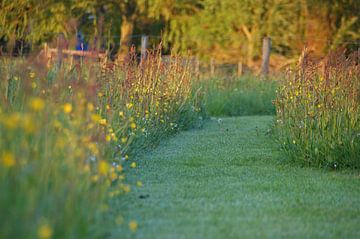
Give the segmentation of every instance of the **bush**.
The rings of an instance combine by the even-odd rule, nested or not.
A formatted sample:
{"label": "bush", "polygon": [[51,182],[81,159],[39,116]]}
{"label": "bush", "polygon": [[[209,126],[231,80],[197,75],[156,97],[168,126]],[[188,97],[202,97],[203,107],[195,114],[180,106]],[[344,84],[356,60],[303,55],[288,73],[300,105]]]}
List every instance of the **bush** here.
{"label": "bush", "polygon": [[305,52],[297,70],[289,73],[278,92],[276,101],[277,117],[276,128],[279,141],[282,145],[283,150],[292,158],[307,165],[311,165],[338,168],[347,167],[360,168],[360,73],[357,52],[346,56],[342,50],[330,54],[323,62],[316,62]]}
{"label": "bush", "polygon": [[275,107],[272,102],[275,98],[276,82],[271,80],[263,80],[249,76],[244,76],[246,77],[223,79],[215,78],[207,80],[201,82],[205,92],[205,108],[208,114],[212,116],[232,116],[255,115],[268,115],[275,114]]}

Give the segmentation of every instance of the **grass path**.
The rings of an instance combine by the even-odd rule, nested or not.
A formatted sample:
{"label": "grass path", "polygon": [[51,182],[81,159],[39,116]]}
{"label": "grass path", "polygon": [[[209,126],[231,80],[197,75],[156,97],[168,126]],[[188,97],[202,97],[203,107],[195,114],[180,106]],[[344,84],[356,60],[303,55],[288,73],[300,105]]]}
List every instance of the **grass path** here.
{"label": "grass path", "polygon": [[[216,121],[208,122],[203,129],[183,132],[164,142],[156,149],[140,158],[138,162],[139,166],[136,170],[137,178],[144,182],[144,186],[134,190],[117,203],[126,205],[124,213],[127,217],[136,219],[140,225],[137,233],[125,236],[136,238],[306,238],[360,238],[360,176],[358,172],[337,172],[306,168],[280,163],[275,146],[265,133],[272,119],[267,116],[225,118],[220,126]],[[119,228],[112,232],[112,238],[124,237],[124,229]]]}

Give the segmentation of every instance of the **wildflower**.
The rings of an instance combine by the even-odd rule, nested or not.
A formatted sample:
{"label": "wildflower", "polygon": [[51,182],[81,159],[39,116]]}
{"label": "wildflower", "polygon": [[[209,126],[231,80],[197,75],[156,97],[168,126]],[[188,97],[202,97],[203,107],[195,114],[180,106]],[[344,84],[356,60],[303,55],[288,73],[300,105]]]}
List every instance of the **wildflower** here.
{"label": "wildflower", "polygon": [[16,161],[12,153],[10,152],[6,152],[3,154],[2,161],[3,165],[6,167],[10,168],[14,166],[15,166],[16,162]]}
{"label": "wildflower", "polygon": [[103,95],[100,91],[98,94],[98,97],[102,97]]}
{"label": "wildflower", "polygon": [[87,106],[88,111],[92,112],[94,109],[94,105],[92,103],[88,103]]}
{"label": "wildflower", "polygon": [[110,106],[108,105],[106,105],[106,109],[109,110],[110,110]]}
{"label": "wildflower", "polygon": [[126,153],[125,158],[127,161],[129,158],[129,157]]}
{"label": "wildflower", "polygon": [[99,121],[100,125],[106,126],[107,122],[106,119],[102,119]]}
{"label": "wildflower", "polygon": [[36,89],[37,87],[37,86],[36,82],[32,82],[31,85],[32,89]]}
{"label": "wildflower", "polygon": [[130,126],[132,129],[136,129],[137,126],[136,123],[132,122]]}
{"label": "wildflower", "polygon": [[109,171],[110,167],[108,163],[104,160],[101,160],[98,165],[98,170],[100,175],[106,175]]}
{"label": "wildflower", "polygon": [[119,112],[119,116],[123,118],[124,117],[124,113],[125,112],[121,111]]}
{"label": "wildflower", "polygon": [[116,168],[118,172],[122,172],[123,171],[123,167],[121,165],[117,165]]}
{"label": "wildflower", "polygon": [[130,230],[133,232],[135,232],[137,230],[138,226],[137,222],[135,220],[131,220],[129,223],[129,225],[128,225]]}
{"label": "wildflower", "polygon": [[51,238],[53,234],[53,230],[52,229],[48,223],[44,223],[40,225],[37,232],[39,238],[42,239],[47,239]]}
{"label": "wildflower", "polygon": [[101,118],[101,116],[97,114],[92,114],[91,117],[92,121],[98,123],[96,122],[100,122]]}
{"label": "wildflower", "polygon": [[130,166],[132,168],[136,168],[137,165],[136,162],[132,162]]}
{"label": "wildflower", "polygon": [[127,141],[127,137],[122,137],[121,140],[122,143],[126,143]]}
{"label": "wildflower", "polygon": [[111,141],[111,135],[106,135],[106,141],[109,142]]}
{"label": "wildflower", "polygon": [[126,106],[129,110],[130,109],[133,107],[133,103],[127,103]]}
{"label": "wildflower", "polygon": [[136,185],[139,187],[142,187],[143,185],[141,181],[137,181]]}
{"label": "wildflower", "polygon": [[68,114],[71,113],[72,109],[72,105],[70,103],[66,103],[63,105],[63,109],[64,113]]}
{"label": "wildflower", "polygon": [[30,72],[29,74],[30,78],[35,78],[35,73],[34,72]]}
{"label": "wildflower", "polygon": [[41,98],[37,97],[32,99],[31,99],[29,104],[30,108],[34,111],[38,111],[36,112],[42,111],[45,106],[45,104],[43,100]]}
{"label": "wildflower", "polygon": [[18,127],[19,125],[19,121],[20,123],[21,118],[20,114],[18,112],[14,112],[16,113],[13,113],[9,116],[8,117],[4,117],[3,122],[4,126],[9,129],[14,129]]}

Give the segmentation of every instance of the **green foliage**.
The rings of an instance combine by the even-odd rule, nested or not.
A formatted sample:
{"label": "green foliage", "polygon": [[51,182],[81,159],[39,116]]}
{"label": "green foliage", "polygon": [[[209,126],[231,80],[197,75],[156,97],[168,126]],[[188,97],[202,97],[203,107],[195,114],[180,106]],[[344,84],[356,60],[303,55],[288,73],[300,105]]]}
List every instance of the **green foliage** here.
{"label": "green foliage", "polygon": [[275,81],[271,80],[262,80],[258,78],[250,76],[246,76],[239,78],[231,78],[227,79],[215,78],[204,80],[200,83],[205,92],[205,109],[208,114],[212,116],[231,116],[254,115],[268,115],[275,114],[275,107],[272,102],[275,98],[275,92],[277,85]]}

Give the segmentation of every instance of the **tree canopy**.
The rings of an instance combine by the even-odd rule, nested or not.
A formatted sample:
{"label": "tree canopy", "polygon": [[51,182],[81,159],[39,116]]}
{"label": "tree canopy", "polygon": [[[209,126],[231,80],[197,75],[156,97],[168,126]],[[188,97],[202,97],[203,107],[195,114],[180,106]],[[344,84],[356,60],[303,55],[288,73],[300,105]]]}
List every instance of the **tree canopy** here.
{"label": "tree canopy", "polygon": [[360,38],[360,21],[359,17],[360,7],[357,0],[62,0],[1,0],[0,5],[0,37],[11,48],[16,40],[22,40],[30,43],[34,46],[44,42],[49,42],[61,32],[69,39],[73,39],[75,35],[81,31],[94,48],[111,48],[118,52],[121,57],[127,53],[130,44],[136,43],[133,36],[142,34],[161,35],[166,46],[178,52],[185,52],[189,51],[201,57],[213,57],[221,61],[244,60],[250,64],[259,57],[261,46],[261,39],[266,36],[271,37],[274,51],[280,55],[291,56],[299,53],[305,43],[313,47],[316,53],[321,54],[332,48],[342,45],[349,47],[358,47],[357,42]]}

